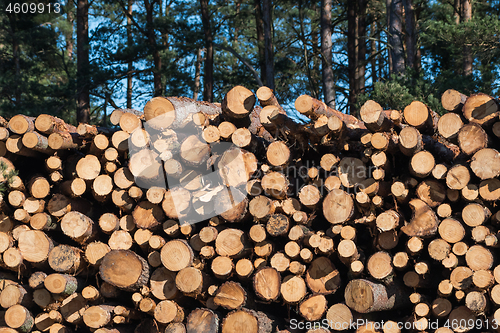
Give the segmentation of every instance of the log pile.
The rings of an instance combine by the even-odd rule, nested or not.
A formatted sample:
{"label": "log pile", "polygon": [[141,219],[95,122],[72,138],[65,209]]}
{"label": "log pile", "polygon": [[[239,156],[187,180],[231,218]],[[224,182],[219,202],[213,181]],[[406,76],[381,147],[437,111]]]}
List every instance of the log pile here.
{"label": "log pile", "polygon": [[256,94],[239,85],[229,91],[221,104],[194,101],[186,98],[154,97],[143,110],[117,109],[110,115],[111,129],[82,124],[75,127],[51,115],[33,117],[17,115],[8,120],[0,118],[0,332],[166,332],[268,333],[273,332],[399,332],[408,327],[415,331],[457,332],[496,329],[500,324],[500,267],[498,259],[500,211],[496,208],[500,193],[500,110],[498,100],[480,93],[468,97],[452,89],[442,95],[442,105],[449,112],[441,117],[418,100],[401,110],[385,110],[375,101],[367,101],[360,110],[360,120],[332,109],[306,94],[296,98],[295,109],[310,119],[308,125],[299,124],[290,119],[270,89],[262,86]]}

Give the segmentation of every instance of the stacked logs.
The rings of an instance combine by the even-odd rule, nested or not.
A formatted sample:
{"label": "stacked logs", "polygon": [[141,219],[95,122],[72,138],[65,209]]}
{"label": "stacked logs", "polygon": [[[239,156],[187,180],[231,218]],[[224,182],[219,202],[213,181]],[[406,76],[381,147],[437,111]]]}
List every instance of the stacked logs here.
{"label": "stacked logs", "polygon": [[220,105],[182,98],[154,97],[143,110],[117,109],[110,115],[111,129],[82,124],[75,127],[51,115],[28,116],[16,115],[8,121],[0,117],[0,267],[0,332],[241,332],[325,332],[349,330],[359,332],[398,332],[409,328],[414,331],[463,332],[500,326],[500,268],[495,253],[500,244],[500,213],[495,207],[500,196],[499,101],[482,93],[468,97],[452,89],[442,94],[442,106],[449,112],[441,117],[417,100],[402,110],[384,110],[376,101],[367,101],[360,110],[360,119],[338,112],[306,94],[296,98],[295,109],[310,119],[308,124],[299,124],[290,119],[270,89],[262,87],[255,94],[239,85],[229,91]]}

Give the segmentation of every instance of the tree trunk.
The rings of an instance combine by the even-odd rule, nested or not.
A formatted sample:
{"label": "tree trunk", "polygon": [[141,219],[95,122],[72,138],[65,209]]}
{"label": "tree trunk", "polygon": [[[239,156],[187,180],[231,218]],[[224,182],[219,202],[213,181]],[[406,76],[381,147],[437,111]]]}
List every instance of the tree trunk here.
{"label": "tree trunk", "polygon": [[332,31],[331,18],[332,4],[332,0],[321,0],[321,42],[322,64],[322,70],[323,92],[325,104],[335,110],[335,85],[332,64],[332,37],[331,39]]}
{"label": "tree trunk", "polygon": [[402,17],[403,11],[402,4],[402,0],[392,0],[391,3],[390,24],[389,27],[389,46],[392,50],[390,51],[393,64],[393,69],[391,73],[400,74],[404,73],[405,68],[404,53],[403,43],[402,36]]}
{"label": "tree trunk", "polygon": [[371,60],[371,66],[372,84],[373,84],[378,81],[377,64],[377,59],[378,57],[376,56],[377,50],[377,42],[378,36],[376,22],[372,22],[370,29],[371,39],[371,56],[370,54]]}
{"label": "tree trunk", "polygon": [[197,51],[197,56],[195,72],[194,90],[193,93],[193,100],[197,100],[200,89],[200,82],[201,70],[202,54],[202,50],[200,47]]}
{"label": "tree trunk", "polygon": [[356,44],[357,36],[357,28],[356,1],[348,1],[347,16],[348,14],[348,34],[347,38],[348,60],[349,86],[349,95],[348,100],[349,108],[349,112],[352,116],[356,114],[356,109],[355,107],[357,94],[358,92],[356,88],[356,82],[357,54]]}
{"label": "tree trunk", "polygon": [[88,0],[78,0],[77,5],[77,94],[78,98],[77,107],[77,122],[87,123],[90,122],[90,102],[89,85],[87,73],[89,69],[89,52],[88,29],[88,9],[89,5]]}
{"label": "tree trunk", "polygon": [[405,13],[406,37],[406,45],[407,63],[409,67],[415,69],[419,69],[416,63],[417,57],[416,58],[417,51],[417,26],[415,14],[414,9],[413,0],[403,0],[403,4]]}
{"label": "tree trunk", "polygon": [[266,82],[266,84],[270,89],[275,90],[274,79],[274,52],[273,48],[272,27],[272,0],[263,0],[263,4],[262,8],[263,14],[264,39],[265,51]]}
{"label": "tree trunk", "polygon": [[261,71],[261,80],[265,86],[266,84],[266,78],[267,78],[266,74],[265,51],[265,47],[264,30],[263,32],[264,26],[262,15],[261,0],[254,0],[255,6],[255,11],[256,29],[258,49],[259,62],[259,66]]}
{"label": "tree trunk", "polygon": [[[471,48],[468,46],[464,46],[463,51],[463,55],[464,59],[463,62],[463,66],[464,76],[468,76],[472,75],[472,67],[473,61]],[[471,1],[469,0],[462,0],[461,8],[462,10],[462,22],[468,22],[471,18],[472,14]]]}
{"label": "tree trunk", "polygon": [[[128,66],[127,71],[128,69],[127,80],[127,87],[126,104],[128,109],[132,109],[132,85],[133,81],[132,79],[133,61],[130,59],[128,62]],[[130,49],[133,44],[132,34],[131,29],[132,23],[131,19],[133,11],[133,0],[128,0],[128,6],[127,27],[127,44]]]}
{"label": "tree trunk", "polygon": [[205,64],[204,87],[204,101],[213,102],[213,88],[214,83],[213,78],[213,37],[211,27],[209,11],[208,6],[208,0],[200,0],[202,21],[205,37],[206,53]]}
{"label": "tree trunk", "polygon": [[72,2],[68,2],[67,5],[67,17],[66,19],[70,27],[70,28],[66,33],[65,35],[66,47],[67,56],[69,60],[72,58],[74,45],[73,36],[74,13],[74,3]]}
{"label": "tree trunk", "polygon": [[357,57],[356,80],[356,86],[357,94],[362,93],[365,87],[365,80],[366,58],[366,18],[367,0],[358,0],[358,7],[357,14],[358,12],[357,25]]}
{"label": "tree trunk", "polygon": [[[387,31],[389,31],[391,24],[391,8],[392,0],[386,0],[386,9]],[[387,50],[388,72],[389,74],[393,72],[393,60],[391,54],[391,50],[388,43]],[[389,35],[388,38],[389,40]]]}
{"label": "tree trunk", "polygon": [[162,63],[158,47],[156,40],[155,30],[153,24],[153,3],[148,0],[144,0],[145,7],[146,11],[146,16],[147,34],[148,42],[152,52],[153,56],[154,68],[153,72],[154,90],[154,96],[161,96],[163,93],[163,88],[161,78]]}

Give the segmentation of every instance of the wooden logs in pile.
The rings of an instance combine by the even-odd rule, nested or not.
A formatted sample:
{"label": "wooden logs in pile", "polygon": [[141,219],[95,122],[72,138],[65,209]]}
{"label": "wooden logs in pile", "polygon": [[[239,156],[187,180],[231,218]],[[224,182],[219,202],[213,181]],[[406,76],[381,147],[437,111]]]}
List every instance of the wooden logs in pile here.
{"label": "wooden logs in pile", "polygon": [[450,89],[442,97],[443,107],[450,112],[441,117],[417,100],[402,110],[384,110],[375,100],[364,103],[359,119],[339,112],[304,94],[295,101],[295,109],[311,119],[306,126],[289,118],[270,89],[262,86],[255,94],[240,85],[230,90],[220,105],[173,97],[154,97],[143,110],[117,109],[109,116],[113,129],[80,124],[76,128],[51,115],[16,116],[7,121],[0,117],[0,181],[3,185],[0,200],[0,264],[2,268],[0,286],[0,332],[260,332],[325,332],[347,330],[359,332],[395,332],[410,327],[416,331],[461,332],[498,327],[500,298],[500,267],[498,259],[500,213],[496,207],[500,194],[499,101],[482,93],[468,97]]}

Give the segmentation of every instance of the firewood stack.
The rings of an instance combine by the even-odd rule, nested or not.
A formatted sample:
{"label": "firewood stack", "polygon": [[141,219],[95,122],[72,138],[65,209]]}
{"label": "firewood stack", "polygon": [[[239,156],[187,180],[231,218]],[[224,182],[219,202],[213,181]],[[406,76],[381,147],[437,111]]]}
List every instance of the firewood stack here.
{"label": "firewood stack", "polygon": [[111,113],[111,129],[82,124],[76,127],[47,114],[35,118],[19,114],[7,120],[0,117],[0,181],[2,185],[0,225],[0,332],[166,332],[207,332],[242,333],[355,331],[360,332],[400,332],[398,324],[415,331],[464,332],[500,326],[500,270],[496,250],[500,245],[498,200],[500,196],[499,101],[482,93],[468,97],[452,89],[442,95],[442,105],[449,112],[441,117],[417,100],[402,110],[385,110],[375,101],[367,101],[360,110],[360,120],[332,109],[306,94],[296,98],[295,109],[312,120],[306,126],[289,118],[270,89],[262,87],[255,94],[239,85],[229,91],[220,105],[172,97],[155,97],[146,104],[143,112],[122,108]]}

